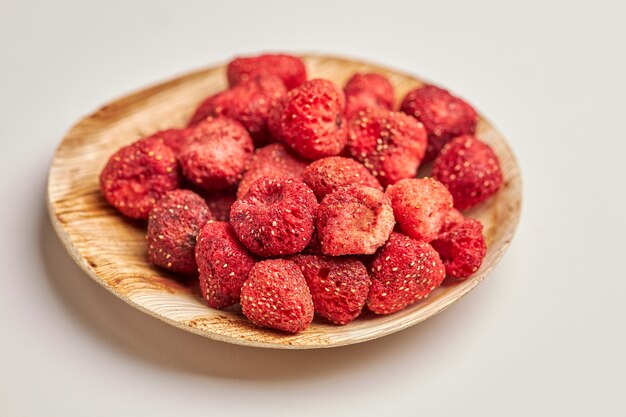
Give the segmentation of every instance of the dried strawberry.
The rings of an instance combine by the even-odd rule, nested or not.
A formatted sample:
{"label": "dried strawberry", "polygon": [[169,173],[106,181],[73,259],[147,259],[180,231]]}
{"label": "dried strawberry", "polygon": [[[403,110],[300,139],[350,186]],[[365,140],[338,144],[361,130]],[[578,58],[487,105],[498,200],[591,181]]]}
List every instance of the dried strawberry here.
{"label": "dried strawberry", "polygon": [[430,244],[413,239],[405,235],[393,232],[387,242],[375,256],[371,265],[371,275],[372,283],[367,302],[368,308],[376,314],[391,314],[427,297],[431,292],[441,284],[445,277],[445,268],[439,256]]}
{"label": "dried strawberry", "polygon": [[147,219],[151,209],[164,194],[179,187],[180,179],[176,159],[173,151],[165,145],[162,139],[154,137],[149,137],[122,148],[112,155],[100,175],[100,186],[102,194],[108,202],[125,216],[135,219]]}
{"label": "dried strawberry", "polygon": [[206,190],[218,190],[227,188],[237,184],[252,157],[253,149],[252,141],[248,133],[241,124],[233,120],[219,117],[220,118],[208,118],[195,126],[189,137],[189,141],[179,154],[179,159],[184,176],[197,186]]}
{"label": "dried strawberry", "polygon": [[363,185],[353,184],[339,188],[334,192],[325,196],[318,209],[317,234],[324,254],[333,256],[346,255],[373,254],[377,248],[383,245],[392,231],[395,223],[391,204],[387,196],[382,191]]}
{"label": "dried strawberry", "polygon": [[241,292],[241,302],[243,313],[248,319],[257,325],[291,333],[297,333],[307,328],[314,316],[314,310],[312,298],[301,270],[294,262],[282,259],[259,261],[251,270]]}
{"label": "dried strawberry", "polygon": [[202,229],[198,237],[195,252],[196,261],[200,275],[200,286],[203,297],[209,306],[215,308],[223,308],[239,302],[242,285],[247,278],[249,272],[255,263],[255,259],[238,240],[232,228],[228,223],[209,221]]}
{"label": "dried strawberry", "polygon": [[424,85],[409,92],[405,97],[401,105],[401,111],[413,116],[424,124],[428,133],[428,146],[425,161],[431,161],[436,157],[444,145],[456,136],[474,133],[478,119],[477,114],[473,107],[463,100],[438,87],[431,85]]}
{"label": "dried strawberry", "polygon": [[393,184],[401,179],[414,177],[425,153],[427,139],[426,132],[422,124],[403,113],[370,108],[350,120],[348,142],[346,149],[348,154],[353,158],[359,161],[384,185]]}
{"label": "dried strawberry", "polygon": [[446,274],[456,280],[464,280],[479,269],[487,250],[482,231],[484,226],[478,221],[470,218],[469,217],[446,232],[439,235],[437,239],[432,242],[432,245],[439,254],[445,266]]}
{"label": "dried strawberry", "polygon": [[194,250],[198,233],[207,221],[212,219],[212,215],[204,200],[200,196],[189,190],[175,190],[169,192],[158,201],[149,213],[147,232],[148,256],[151,263],[174,272],[186,274],[193,274],[197,272]]}
{"label": "dried strawberry", "polygon": [[444,185],[431,178],[425,178],[419,179],[414,178],[401,180],[395,184],[388,187],[386,192],[391,202],[396,220],[402,232],[415,239],[429,242],[436,238],[443,224],[446,215],[453,205],[452,197]]}
{"label": "dried strawberry", "polygon": [[343,149],[346,143],[346,128],[343,118],[343,112],[345,104],[344,94],[335,84],[327,80],[315,79],[307,82],[289,92],[286,98],[276,106],[269,122],[270,130],[274,136],[304,158],[313,160],[328,156],[338,155]]}
{"label": "dried strawberry", "polygon": [[291,258],[301,269],[311,294],[315,311],[323,317],[336,324],[343,325],[352,321],[360,314],[367,298],[371,282],[364,264],[356,259],[309,255],[296,255]]}
{"label": "dried strawberry", "polygon": [[446,186],[454,198],[454,206],[460,210],[467,209],[483,202],[496,193],[502,184],[503,178],[498,159],[490,146],[472,136],[467,135],[456,138],[446,145],[433,164],[432,176]]}
{"label": "dried strawberry", "polygon": [[302,182],[293,178],[285,177],[276,178],[268,177],[263,177],[253,183],[244,198],[235,202],[231,208],[230,221],[240,240],[251,252],[264,257],[293,254],[300,252],[309,244],[314,230],[314,225],[318,203],[313,191]]}

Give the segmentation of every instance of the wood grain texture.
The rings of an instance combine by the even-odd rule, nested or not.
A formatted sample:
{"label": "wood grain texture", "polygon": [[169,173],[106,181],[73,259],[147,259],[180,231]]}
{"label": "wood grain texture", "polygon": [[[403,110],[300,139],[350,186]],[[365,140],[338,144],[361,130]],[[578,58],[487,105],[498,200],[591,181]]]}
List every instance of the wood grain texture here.
{"label": "wood grain texture", "polygon": [[[457,285],[439,288],[427,299],[397,313],[387,316],[366,315],[346,326],[336,326],[316,319],[308,329],[297,335],[287,335],[259,328],[248,322],[237,307],[222,311],[211,309],[202,302],[196,286],[180,284],[169,274],[147,263],[144,225],[127,220],[113,210],[100,195],[98,181],[99,173],[113,152],[143,136],[164,128],[184,126],[198,103],[205,97],[226,88],[225,66],[220,66],[194,72],[140,91],[115,101],[79,121],[67,134],[56,151],[49,173],[48,190],[48,206],[53,225],[71,256],[87,274],[115,295],[142,311],[177,327],[216,340],[258,347],[303,349],[331,347],[363,342],[407,328],[436,314],[467,293],[483,280],[500,259],[510,243],[519,219],[521,200],[521,176],[515,157],[502,136],[481,116],[477,135],[491,145],[498,156],[504,173],[504,185],[497,195],[468,214],[483,221],[489,250],[480,270],[468,280]],[[374,71],[388,76],[396,89],[397,99],[423,82],[417,78],[374,65],[335,57],[304,56],[310,77],[328,78],[341,85],[356,71]]]}

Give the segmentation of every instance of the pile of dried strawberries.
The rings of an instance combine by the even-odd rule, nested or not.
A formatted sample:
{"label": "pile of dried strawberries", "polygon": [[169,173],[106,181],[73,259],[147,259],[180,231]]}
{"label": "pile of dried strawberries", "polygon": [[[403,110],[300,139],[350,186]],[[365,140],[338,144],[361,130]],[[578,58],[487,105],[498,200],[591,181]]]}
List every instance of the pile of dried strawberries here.
{"label": "pile of dried strawberries", "polygon": [[[314,314],[342,326],[360,315],[364,307],[377,314],[391,314],[423,299],[444,282],[462,281],[478,270],[487,251],[481,223],[460,213],[495,195],[503,181],[498,159],[491,148],[474,135],[479,116],[467,102],[434,85],[423,85],[407,93],[396,111],[393,85],[383,74],[355,73],[343,89],[326,79],[307,79],[305,64],[296,56],[271,54],[233,59],[226,68],[230,88],[200,102],[187,127],[159,131],[115,152],[100,175],[101,191],[108,202],[126,217],[147,220],[147,254],[151,264],[198,280],[205,302],[212,308],[224,308],[240,302],[244,315],[257,325],[292,333],[302,331],[312,322]],[[416,178],[419,165],[432,160],[432,178]]]}

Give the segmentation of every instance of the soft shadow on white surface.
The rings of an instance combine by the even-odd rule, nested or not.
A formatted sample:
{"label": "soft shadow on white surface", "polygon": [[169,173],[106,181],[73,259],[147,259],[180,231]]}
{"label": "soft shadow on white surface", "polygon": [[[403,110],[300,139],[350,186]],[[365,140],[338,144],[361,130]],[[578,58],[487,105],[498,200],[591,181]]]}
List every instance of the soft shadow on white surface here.
{"label": "soft shadow on white surface", "polygon": [[[40,217],[40,250],[48,283],[67,311],[69,317],[89,335],[108,345],[118,353],[173,371],[232,379],[292,380],[346,372],[353,368],[381,360],[388,355],[396,355],[409,348],[413,351],[412,360],[417,361],[428,360],[434,345],[418,343],[452,320],[470,323],[472,319],[448,314],[439,315],[409,329],[384,338],[357,345],[322,350],[290,351],[244,347],[210,340],[178,329],[143,313],[114,296],[94,281],[74,263],[58,238],[44,208]],[[437,345],[437,349],[451,348]]]}

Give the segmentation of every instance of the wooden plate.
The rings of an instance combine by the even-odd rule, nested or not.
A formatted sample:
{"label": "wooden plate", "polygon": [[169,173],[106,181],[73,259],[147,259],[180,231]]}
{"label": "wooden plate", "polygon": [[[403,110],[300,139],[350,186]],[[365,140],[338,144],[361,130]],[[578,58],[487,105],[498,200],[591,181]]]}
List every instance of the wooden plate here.
{"label": "wooden plate", "polygon": [[[504,185],[496,196],[468,214],[484,222],[488,246],[488,252],[481,268],[475,275],[463,283],[438,289],[427,299],[397,313],[387,316],[367,315],[346,326],[336,326],[316,319],[308,329],[297,335],[287,335],[259,328],[249,323],[237,307],[224,312],[207,307],[199,297],[197,287],[180,284],[165,272],[147,263],[144,226],[126,220],[109,206],[99,192],[98,176],[111,154],[119,148],[157,130],[185,125],[196,105],[205,97],[226,88],[225,66],[219,66],[198,71],[140,91],[106,105],[93,114],[79,121],[67,134],[56,151],[49,173],[48,192],[48,206],[53,225],[71,256],[91,277],[111,292],[140,310],[177,327],[210,338],[227,342],[260,347],[300,349],[330,347],[358,343],[399,331],[433,316],[467,293],[483,280],[500,259],[511,241],[519,218],[521,199],[521,183],[520,172],[514,156],[503,137],[482,117],[478,127],[478,136],[491,145],[498,156],[504,173]],[[398,99],[422,82],[417,78],[374,65],[340,58],[310,55],[303,57],[310,77],[328,78],[341,85],[356,71],[374,71],[388,76],[395,88]]]}

